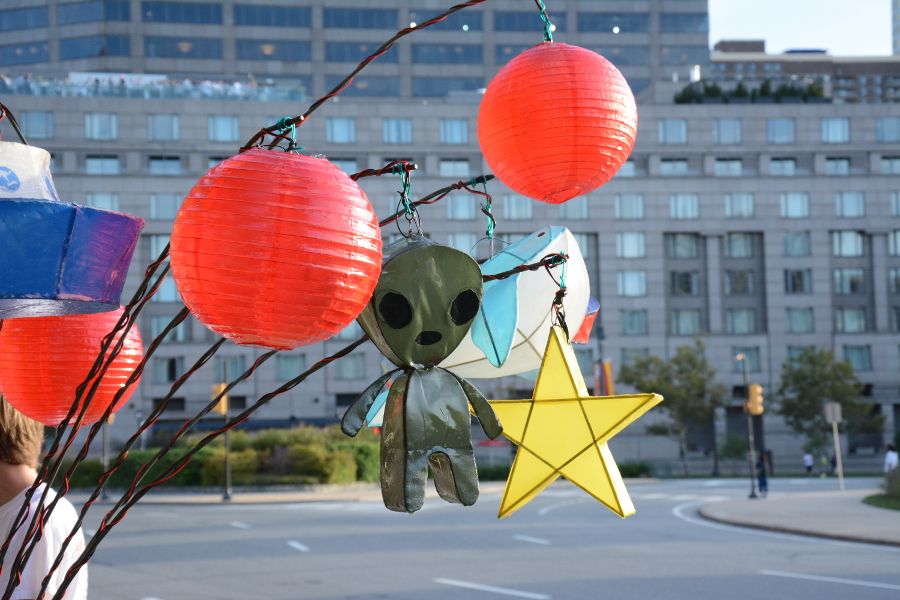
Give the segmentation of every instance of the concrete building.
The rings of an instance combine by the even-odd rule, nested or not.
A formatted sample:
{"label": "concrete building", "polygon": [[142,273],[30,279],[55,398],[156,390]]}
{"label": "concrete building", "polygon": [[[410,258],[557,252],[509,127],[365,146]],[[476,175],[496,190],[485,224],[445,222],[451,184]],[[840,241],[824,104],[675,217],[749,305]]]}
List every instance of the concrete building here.
{"label": "concrete building", "polygon": [[[707,10],[704,0],[649,0],[605,3],[573,0],[549,3],[557,40],[593,48],[619,64],[639,98],[640,130],[634,156],[611,183],[559,207],[531,201],[492,181],[499,235],[511,241],[549,223],[565,224],[577,235],[591,271],[593,293],[601,300],[605,355],[617,366],[638,354],[668,355],[700,334],[733,400],[711,429],[699,429],[691,440],[692,458],[706,460],[714,430],[719,441],[747,430],[740,408],[744,382],[732,356],[747,355],[753,381],[774,392],[783,362],[806,345],[828,348],[853,364],[866,388],[866,401],[887,418],[885,440],[900,426],[900,195],[900,119],[891,103],[731,103],[674,105],[672,99],[698,64],[708,73]],[[440,12],[448,3],[425,0],[412,12],[402,0],[386,0],[377,7],[348,0],[313,0],[301,6],[282,0],[207,3],[110,0],[79,2],[9,0],[0,11],[0,96],[19,116],[31,141],[52,151],[57,187],[68,200],[130,212],[147,220],[130,279],[129,291],[165,243],[180,200],[207,168],[233,153],[253,132],[285,115],[299,114],[399,27]],[[310,152],[325,154],[350,173],[403,157],[421,165],[412,182],[417,195],[487,171],[475,139],[479,91],[508,58],[541,40],[541,24],[531,3],[495,0],[455,15],[441,26],[408,36],[298,130],[300,143]],[[332,421],[381,371],[381,356],[369,346],[327,368],[257,413],[253,426]],[[138,392],[117,421],[114,437],[123,437],[216,337],[192,320],[179,327],[153,359]],[[331,341],[277,355],[232,394],[233,409],[241,408],[358,336],[354,326]],[[246,369],[261,351],[228,345],[184,386],[157,431],[184,420],[208,401],[211,384]],[[422,211],[424,229],[436,240],[469,251],[486,227],[473,198],[461,192]],[[619,461],[648,460],[663,464],[678,458],[674,441],[646,436],[641,423],[620,434],[613,444]],[[181,308],[175,286],[168,281],[145,310],[141,327],[147,341]],[[773,413],[765,416],[765,442],[784,462],[800,461],[801,444]],[[394,210],[399,182],[395,176],[361,181],[380,217]],[[488,396],[505,397],[531,389],[526,379],[479,381]],[[873,453],[883,440],[847,440],[857,454]]]}

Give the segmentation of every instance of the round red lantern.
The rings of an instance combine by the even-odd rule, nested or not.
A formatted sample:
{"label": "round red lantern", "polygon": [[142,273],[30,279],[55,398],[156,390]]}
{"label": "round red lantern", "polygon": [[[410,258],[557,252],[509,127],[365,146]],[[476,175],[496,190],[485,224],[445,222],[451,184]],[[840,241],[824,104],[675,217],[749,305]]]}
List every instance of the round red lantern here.
{"label": "round red lantern", "polygon": [[[0,392],[6,400],[22,413],[48,426],[55,426],[63,421],[75,399],[77,386],[81,384],[91,369],[97,357],[104,337],[115,327],[123,311],[119,309],[104,313],[22,318],[5,320],[0,331]],[[89,424],[98,421],[144,356],[140,333],[134,325],[126,336],[121,350],[107,370],[89,404],[82,423]],[[115,404],[113,411],[117,410],[127,402],[137,386],[135,381]],[[86,388],[86,394],[96,380],[96,376]],[[109,346],[114,348],[120,337]]]}
{"label": "round red lantern", "polygon": [[478,138],[484,157],[497,177],[516,192],[549,203],[557,204],[589,192],[610,180],[632,152],[637,131],[637,111],[633,95],[625,79],[615,66],[599,54],[583,48],[558,42],[544,42],[518,55],[500,70],[487,87],[478,115]]}
{"label": "round red lantern", "polygon": [[253,148],[228,159],[211,169],[189,192],[174,222],[170,252],[173,276],[187,308],[210,329],[239,344],[259,345],[275,349],[290,349],[328,339],[350,324],[366,306],[380,274],[382,245],[380,227],[371,205],[361,188],[334,164],[323,158]]}

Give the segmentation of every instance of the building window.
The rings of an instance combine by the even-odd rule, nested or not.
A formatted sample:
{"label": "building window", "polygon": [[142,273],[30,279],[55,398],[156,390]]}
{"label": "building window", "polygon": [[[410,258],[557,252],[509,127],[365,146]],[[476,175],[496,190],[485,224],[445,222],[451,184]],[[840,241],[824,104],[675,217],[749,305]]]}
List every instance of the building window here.
{"label": "building window", "polygon": [[588,198],[585,196],[581,196],[565,202],[559,206],[560,214],[560,218],[566,220],[582,220],[588,218]]}
{"label": "building window", "polygon": [[120,174],[120,162],[118,157],[113,155],[87,155],[85,159],[85,173],[92,175],[116,175]]}
{"label": "building window", "polygon": [[850,126],[848,118],[834,117],[832,118],[823,118],[821,121],[821,141],[824,143],[846,143],[850,141]]}
{"label": "building window", "polygon": [[117,140],[117,115],[113,113],[85,113],[85,138],[95,140]]}
{"label": "building window", "polygon": [[832,176],[845,176],[850,174],[850,159],[845,157],[827,157],[825,160],[825,174]]}
{"label": "building window", "polygon": [[645,249],[645,237],[644,233],[636,232],[631,232],[627,233],[616,233],[616,256],[619,258],[643,258],[646,256]]}
{"label": "building window", "polygon": [[468,119],[440,119],[440,143],[444,144],[461,145],[468,143]]}
{"label": "building window", "polygon": [[648,334],[648,314],[646,309],[638,309],[636,310],[621,310],[619,314],[620,316],[620,333],[624,336],[642,336]]}
{"label": "building window", "polygon": [[889,286],[888,284],[889,293],[896,294],[900,294],[900,268],[890,268],[889,271]]}
{"label": "building window", "polygon": [[324,8],[323,13],[324,27],[340,28],[395,29],[398,23],[398,15],[396,10],[388,9],[365,9],[353,7],[355,8]]}
{"label": "building window", "polygon": [[215,357],[214,367],[216,382],[226,383],[231,381],[244,373],[246,369],[245,359],[244,355],[235,355],[231,356],[223,356]]}
{"label": "building window", "polygon": [[644,199],[642,194],[616,194],[614,198],[614,213],[615,219],[624,220],[639,220],[644,218]]}
{"label": "building window", "polygon": [[714,121],[714,133],[715,143],[721,145],[732,145],[741,143],[741,120],[737,118],[721,118]]}
{"label": "building window", "polygon": [[739,159],[716,159],[714,165],[714,176],[740,176],[742,173],[742,161]]}
{"label": "building window", "polygon": [[876,140],[879,142],[900,142],[900,117],[882,117],[876,119]]}
{"label": "building window", "polygon": [[24,111],[18,114],[20,126],[24,135],[30,139],[49,139],[53,137],[54,133],[54,126],[53,113],[46,111]]}
{"label": "building window", "polygon": [[900,332],[900,306],[892,306],[891,309],[891,322],[890,326],[892,332]]}
{"label": "building window", "polygon": [[674,296],[698,296],[700,293],[700,274],[696,271],[672,271],[670,274],[670,293]]}
{"label": "building window", "polygon": [[280,354],[276,356],[276,376],[279,381],[288,381],[295,378],[307,369],[306,362],[306,358],[304,354]]}
{"label": "building window", "polygon": [[793,364],[799,359],[802,354],[816,348],[813,346],[787,346],[787,352],[788,360]]}
{"label": "building window", "polygon": [[151,0],[144,0],[141,5],[142,15],[142,21],[147,22],[200,24],[222,24],[222,5],[215,3],[175,2]]}
{"label": "building window", "polygon": [[768,135],[768,142],[771,144],[793,144],[795,141],[795,123],[793,118],[770,118],[767,123]]}
{"label": "building window", "polygon": [[661,176],[681,176],[689,174],[689,163],[687,159],[661,159],[659,165],[659,172]]}
{"label": "building window", "polygon": [[583,32],[594,32],[620,34],[647,33],[650,29],[650,14],[645,12],[624,12],[579,12],[577,17],[578,21],[578,31]]}
{"label": "building window", "polygon": [[671,311],[670,319],[671,335],[697,335],[701,332],[700,315],[700,311],[695,309],[688,309],[686,310],[675,310]]}
{"label": "building window", "polygon": [[771,158],[769,163],[770,169],[770,174],[774,176],[794,176],[796,173],[796,159],[792,158]]}
{"label": "building window", "polygon": [[661,119],[658,123],[658,129],[659,143],[669,145],[678,145],[687,143],[687,120],[673,118],[671,119]]}
{"label": "building window", "polygon": [[122,35],[93,35],[87,36],[59,39],[59,57],[61,61],[89,58],[97,58],[117,56],[130,56],[130,41],[128,36]]}
{"label": "building window", "polygon": [[[503,31],[529,32],[534,30],[534,13],[531,11],[494,11],[494,31]],[[556,31],[566,31],[566,13],[558,13],[553,16],[554,25],[558,25]]]}
{"label": "building window", "polygon": [[353,321],[336,334],[332,339],[335,340],[349,341],[359,339],[363,334],[363,330],[357,321]]}
{"label": "building window", "polygon": [[838,295],[860,295],[865,293],[865,272],[863,268],[842,268],[833,270],[834,286],[834,293]]}
{"label": "building window", "polygon": [[785,289],[785,294],[812,294],[812,274],[810,269],[789,269],[784,271]]}
{"label": "building window", "polygon": [[627,297],[646,296],[646,273],[643,271],[619,271],[617,274],[617,292],[619,296]]}
{"label": "building window", "polygon": [[355,122],[355,118],[343,117],[326,117],[326,141],[330,143],[355,143],[356,139]]}
{"label": "building window", "polygon": [[48,10],[46,6],[39,7],[26,7],[0,11],[0,32],[5,31],[13,31],[37,28],[46,28],[48,25]]}
{"label": "building window", "polygon": [[178,115],[172,114],[157,114],[155,115],[148,115],[148,140],[155,141],[173,141],[179,139],[179,119]]}
{"label": "building window", "polygon": [[743,295],[751,295],[755,293],[755,272],[751,270],[729,270],[725,272],[725,294],[730,296]]}
{"label": "building window", "polygon": [[865,201],[863,192],[838,192],[835,197],[836,207],[836,214],[838,217],[857,218],[865,216]]}
{"label": "building window", "polygon": [[475,209],[476,203],[471,196],[451,195],[447,200],[447,217],[451,220],[470,220],[475,218],[476,213]]}
{"label": "building window", "polygon": [[[748,371],[752,373],[761,371],[760,348],[756,346],[750,347],[744,347],[732,347],[732,356],[736,357],[739,355],[743,355]],[[738,373],[742,372],[743,368],[742,361],[733,360],[733,371]]]}
{"label": "building window", "polygon": [[697,258],[699,255],[700,239],[699,235],[695,234],[680,233],[678,234],[667,234],[666,238],[667,242],[667,253],[669,258]]}
{"label": "building window", "polygon": [[791,192],[781,194],[780,199],[781,216],[784,218],[805,218],[809,217],[809,194],[804,192]]}
{"label": "building window", "polygon": [[843,352],[844,360],[849,362],[854,371],[872,371],[871,347],[867,345],[843,345]]}
{"label": "building window", "polygon": [[412,45],[412,62],[418,64],[471,64],[475,65],[483,63],[483,47],[479,44],[449,44],[419,43]]}
{"label": "building window", "polygon": [[814,332],[814,312],[812,307],[804,307],[802,308],[786,308],[787,333],[810,333]]}
{"label": "building window", "polygon": [[87,193],[85,196],[85,205],[89,207],[106,210],[116,211],[120,210],[119,206],[119,195],[115,193]]}
{"label": "building window", "polygon": [[699,216],[699,196],[695,194],[678,193],[670,196],[670,218],[677,219],[683,220],[688,219],[697,219]]}
{"label": "building window", "polygon": [[733,193],[725,195],[725,209],[726,217],[731,218],[754,218],[754,196],[750,193]]}
{"label": "building window", "polygon": [[274,41],[266,39],[236,39],[236,55],[239,60],[265,61],[272,60],[295,61],[310,61],[312,54],[310,41],[294,41],[286,40]]}
{"label": "building window", "polygon": [[223,43],[221,39],[211,38],[181,37],[144,36],[144,57],[149,58],[200,59],[222,59],[223,53]]}
{"label": "building window", "polygon": [[[166,277],[162,282],[156,293],[151,297],[151,301],[158,303],[179,302],[180,298],[175,281],[170,277]],[[153,261],[157,258],[158,254],[152,256]]]}
{"label": "building window", "polygon": [[708,20],[708,14],[704,12],[700,13],[682,13],[662,13],[660,16],[660,30],[664,33],[706,33],[709,31]]}
{"label": "building window", "polygon": [[630,159],[623,163],[619,170],[616,174],[617,177],[636,177],[636,169],[634,161]]}
{"label": "building window", "polygon": [[357,380],[365,378],[365,357],[361,355],[350,355],[335,363],[336,369],[335,378],[338,380]]}
{"label": "building window", "polygon": [[208,137],[209,141],[220,142],[234,142],[239,140],[239,121],[237,116],[227,116],[217,115],[208,117]]}
{"label": "building window", "polygon": [[595,234],[573,232],[572,234],[585,261],[589,261],[594,250],[593,250],[597,242]]}
{"label": "building window", "polygon": [[[150,333],[149,338],[152,340],[158,337],[171,322],[173,316],[167,315],[155,315],[150,318]],[[182,322],[173,329],[171,329],[162,342],[169,343],[181,343],[185,342],[187,338],[188,326],[187,322]]]}
{"label": "building window", "polygon": [[160,385],[169,384],[175,382],[184,372],[184,357],[178,356],[176,357],[158,358],[153,358],[152,377],[152,383]]}
{"label": "building window", "polygon": [[414,97],[446,97],[450,92],[457,91],[475,91],[484,87],[485,83],[483,78],[479,77],[412,77],[412,93]]}
{"label": "building window", "polygon": [[729,334],[751,334],[756,333],[756,313],[755,309],[730,309],[726,311],[726,332]]}
{"label": "building window", "polygon": [[900,156],[883,156],[880,160],[880,170],[882,174],[888,174],[895,175],[900,174]]}
{"label": "building window", "polygon": [[0,46],[0,65],[10,65],[31,64],[45,62],[49,61],[48,43],[43,41],[41,42],[27,42]]}
{"label": "building window", "polygon": [[387,144],[411,144],[413,139],[412,130],[412,120],[407,118],[387,118],[383,120],[383,141]]}
{"label": "building window", "polygon": [[439,177],[457,178],[462,179],[470,176],[470,165],[468,159],[441,159],[439,162]]}
{"label": "building window", "polygon": [[503,214],[503,218],[507,220],[529,220],[533,218],[533,201],[529,198],[525,196],[514,194],[504,194],[502,206]]}
{"label": "building window", "polygon": [[866,331],[866,312],[864,308],[852,308],[842,307],[835,310],[835,328],[838,333],[861,333]]}
{"label": "building window", "polygon": [[753,247],[754,235],[751,233],[727,233],[724,239],[724,255],[729,258],[749,258],[753,256]]}
{"label": "building window", "polygon": [[621,365],[629,365],[636,361],[636,360],[649,357],[649,348],[623,348],[621,351]]}
{"label": "building window", "polygon": [[833,256],[840,257],[860,257],[864,255],[864,236],[861,232],[855,231],[832,231]]}
{"label": "building window", "polygon": [[150,156],[148,160],[148,169],[150,175],[177,175],[181,174],[181,158],[176,156]]}
{"label": "building window", "polygon": [[793,257],[809,256],[811,253],[811,241],[810,232],[806,231],[790,232],[785,234],[783,239],[784,249],[784,256]]}
{"label": "building window", "polygon": [[234,7],[234,24],[238,26],[283,27],[311,27],[311,11],[310,7],[278,6],[237,4]]}
{"label": "building window", "polygon": [[181,203],[182,198],[179,194],[163,193],[158,193],[154,194],[150,194],[150,218],[154,220],[173,220],[176,216]]}
{"label": "building window", "polygon": [[474,248],[478,240],[477,236],[472,233],[461,233],[450,233],[448,236],[448,245],[467,254],[469,254]]}

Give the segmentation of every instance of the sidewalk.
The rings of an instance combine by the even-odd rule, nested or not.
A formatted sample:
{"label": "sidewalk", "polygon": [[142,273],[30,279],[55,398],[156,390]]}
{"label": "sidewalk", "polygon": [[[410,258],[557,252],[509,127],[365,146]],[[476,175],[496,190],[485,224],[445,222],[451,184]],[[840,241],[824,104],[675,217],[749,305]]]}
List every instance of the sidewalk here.
{"label": "sidewalk", "polygon": [[699,508],[699,514],[703,517],[716,522],[747,527],[852,541],[900,546],[900,512],[870,506],[862,503],[862,498],[881,492],[875,488],[867,490],[837,491],[782,494],[774,493],[763,499],[747,499],[708,503]]}

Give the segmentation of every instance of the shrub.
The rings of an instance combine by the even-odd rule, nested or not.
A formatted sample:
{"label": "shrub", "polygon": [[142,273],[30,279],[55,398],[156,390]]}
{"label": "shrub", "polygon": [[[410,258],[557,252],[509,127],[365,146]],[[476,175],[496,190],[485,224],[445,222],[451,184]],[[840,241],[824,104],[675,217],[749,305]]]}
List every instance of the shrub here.
{"label": "shrub", "polygon": [[[254,483],[259,463],[257,453],[253,448],[246,448],[242,450],[230,452],[232,479],[232,483],[236,485],[246,485]],[[206,485],[224,485],[224,463],[225,455],[224,448],[216,448],[203,459],[201,470],[201,484]]]}
{"label": "shrub", "polygon": [[[103,472],[102,464],[99,460],[89,459],[80,463],[71,477],[69,481],[70,487],[79,488],[92,488],[96,487],[100,476]],[[60,473],[62,474],[68,471],[72,463],[72,459],[65,459],[62,465]]]}
{"label": "shrub", "polygon": [[511,465],[497,465],[495,466],[486,466],[478,468],[478,472],[479,480],[484,481],[502,481],[507,479]]}
{"label": "shrub", "polygon": [[355,441],[344,441],[332,443],[329,447],[336,451],[342,451],[350,453],[354,460],[355,464],[355,477],[357,481],[376,482],[380,480],[380,445],[377,443],[359,443]]}
{"label": "shrub", "polygon": [[337,450],[330,453],[328,458],[326,483],[354,483],[357,479],[357,464],[353,454],[351,452],[343,450]]}
{"label": "shrub", "polygon": [[328,452],[324,446],[311,446],[298,444],[288,447],[288,460],[293,474],[299,476],[301,483],[321,483],[327,480],[329,474],[328,465]]}
{"label": "shrub", "polygon": [[642,462],[626,462],[619,465],[620,474],[625,478],[632,478],[647,477],[651,476],[652,471],[649,464]]}

